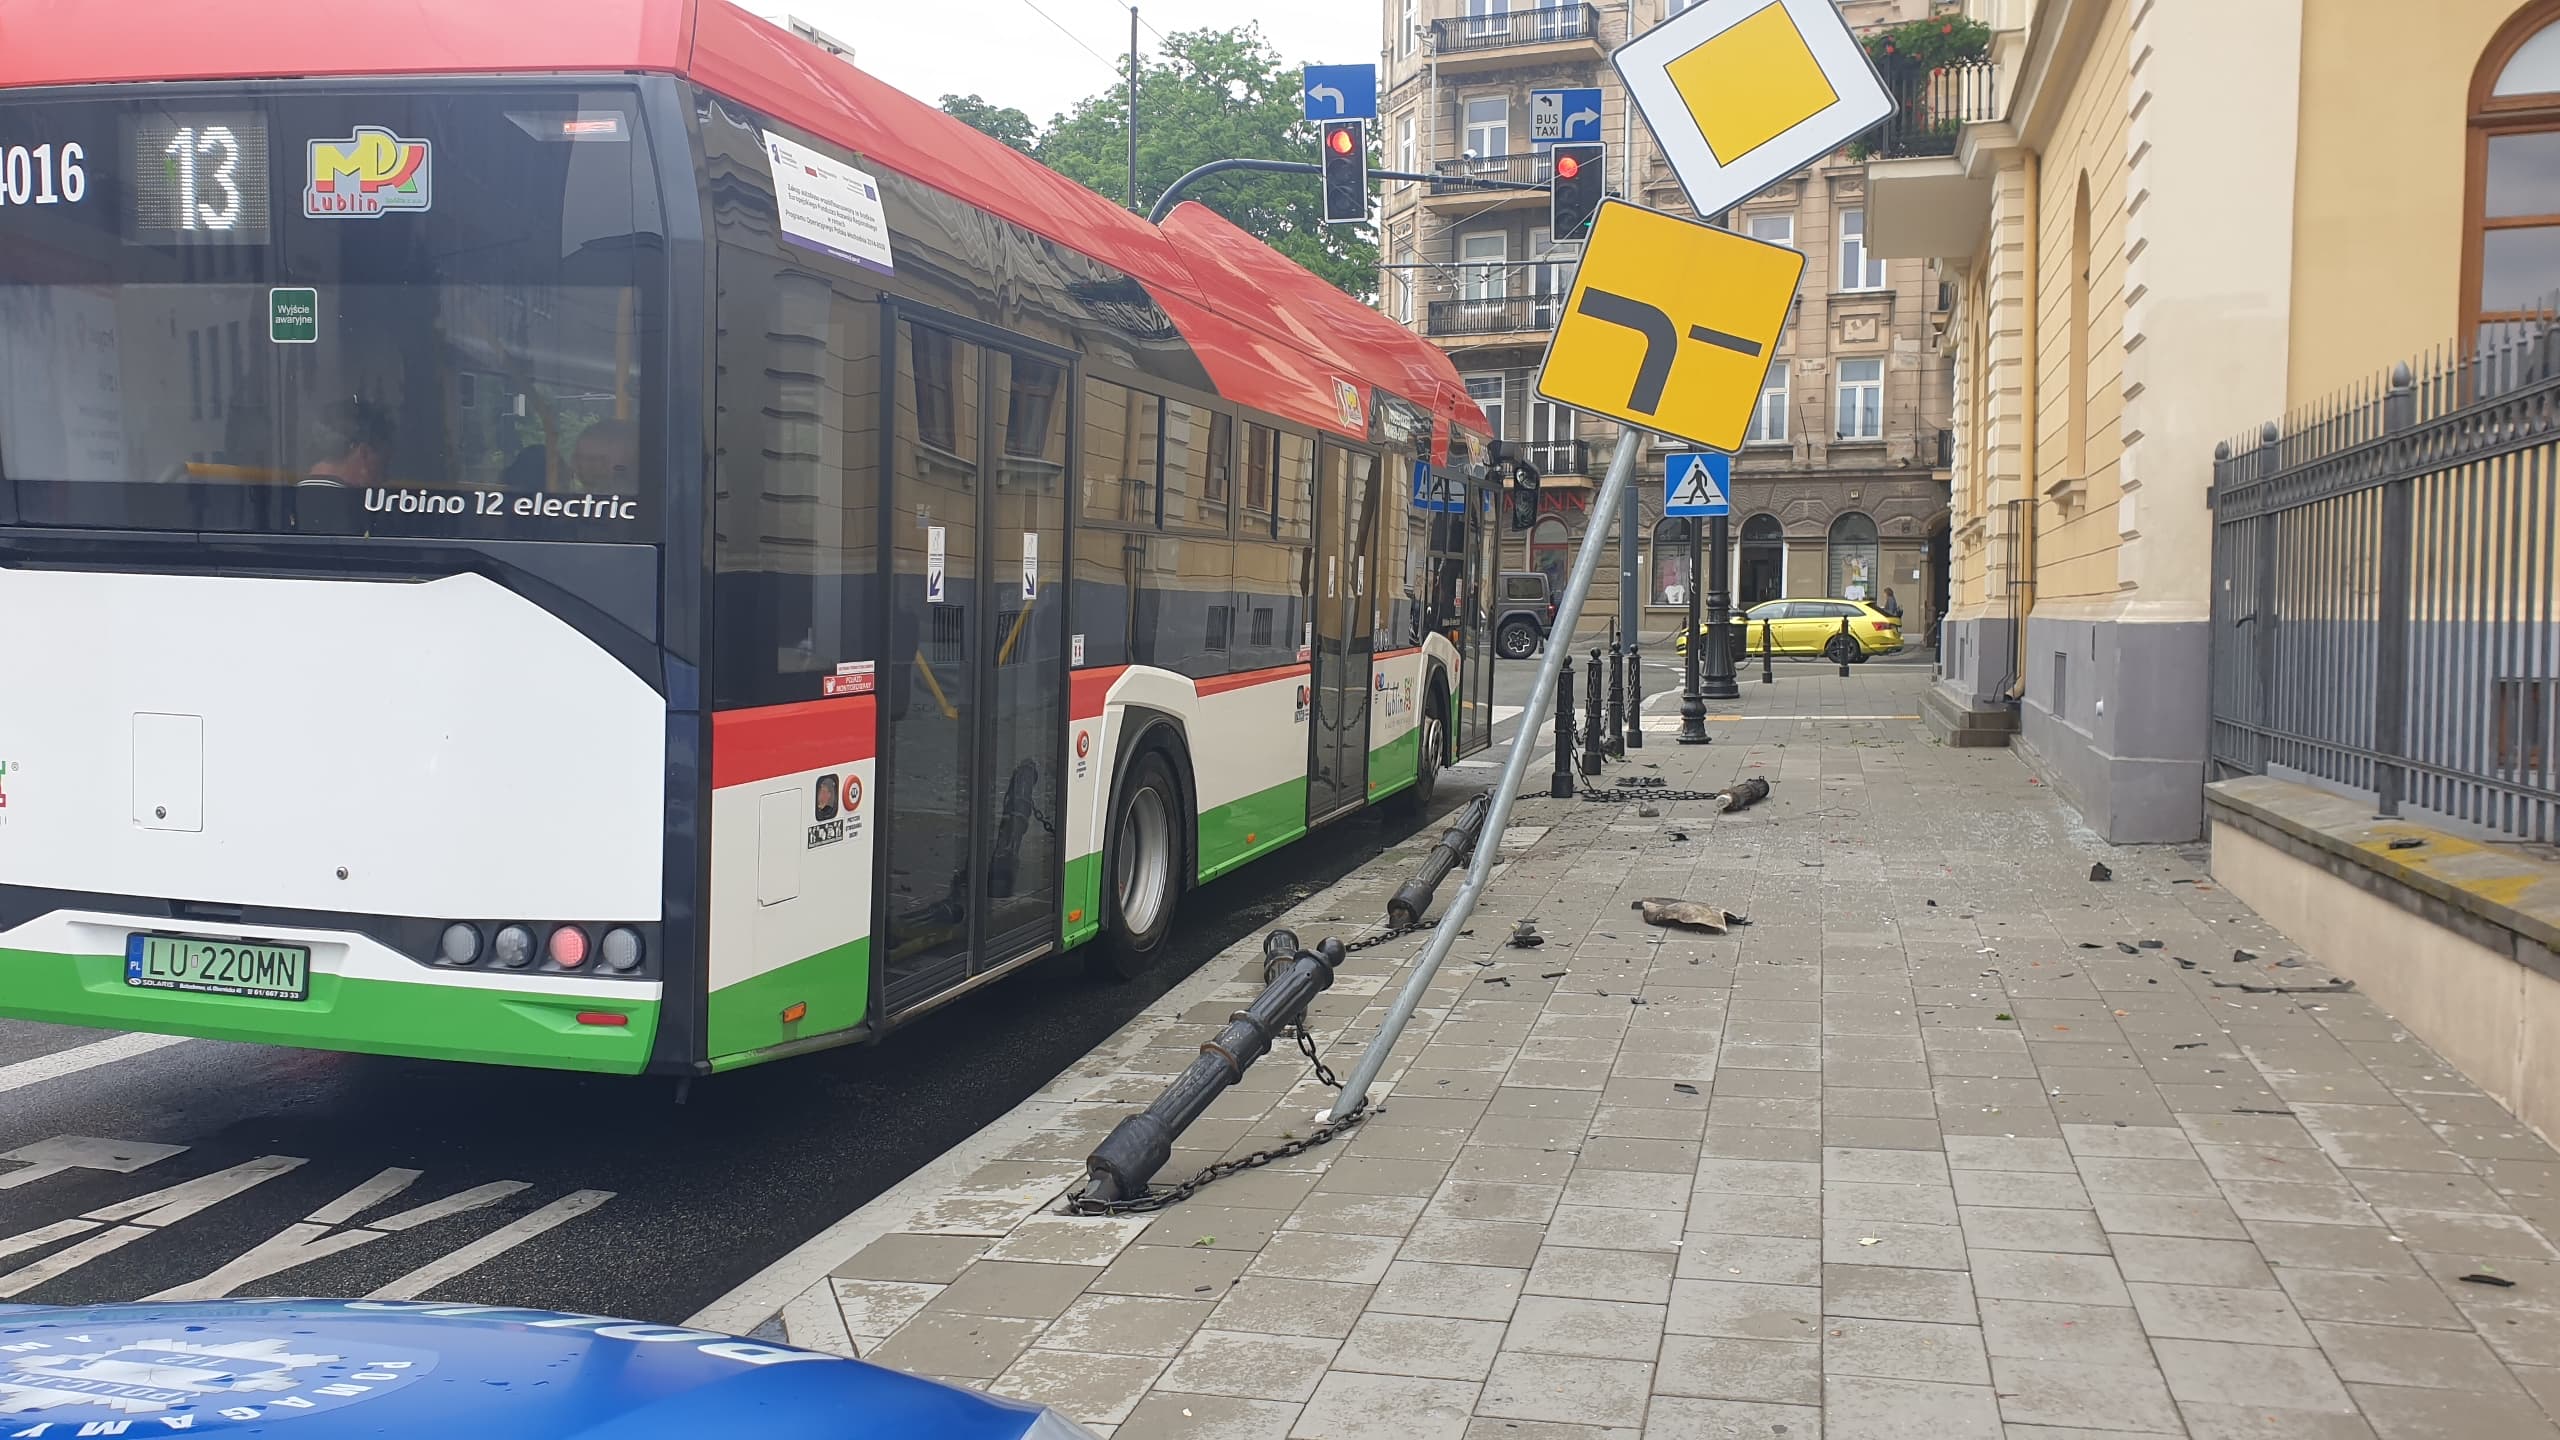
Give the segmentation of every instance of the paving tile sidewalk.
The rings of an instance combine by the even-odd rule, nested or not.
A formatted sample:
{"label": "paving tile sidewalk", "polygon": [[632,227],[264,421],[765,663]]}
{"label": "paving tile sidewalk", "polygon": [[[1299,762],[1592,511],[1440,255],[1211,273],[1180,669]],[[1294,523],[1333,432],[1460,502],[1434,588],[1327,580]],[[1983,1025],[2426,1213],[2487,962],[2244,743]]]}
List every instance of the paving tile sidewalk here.
{"label": "paving tile sidewalk", "polygon": [[[1045,1091],[1038,1122],[922,1203],[872,1218],[880,1235],[784,1312],[791,1339],[1051,1403],[1119,1440],[1171,1437],[1438,1440],[1902,1440],[2091,1440],[2100,1435],[2498,1440],[2560,1435],[2560,1157],[2361,995],[2244,992],[2326,980],[2177,849],[2112,850],[2080,828],[2017,754],[1939,748],[1911,721],[1836,718],[1913,713],[1927,673],[1866,667],[1848,680],[1806,670],[1757,686],[1703,749],[1654,741],[1607,775],[1659,776],[1684,789],[1764,774],[1777,788],[1761,808],[1717,819],[1702,805],[1523,801],[1496,881],[1388,1067],[1384,1112],[1336,1144],[1221,1182],[1154,1218],[1089,1220],[1054,1213],[1093,1142],[1191,1060],[1199,1041],[1259,987],[1256,946],[1219,956],[1187,1011],[1153,1010]],[[1275,1052],[1186,1135],[1166,1178],[1305,1132],[1328,1096],[1293,1056]],[[1360,955],[1313,1011],[1329,1060],[1345,1071],[1380,1022],[1419,939]],[[1428,834],[1303,906],[1290,920],[1304,935],[1359,933],[1410,868]],[[1648,894],[1720,901],[1754,922],[1723,939],[1647,928],[1628,906]],[[1524,916],[1552,939],[1531,952],[1500,943]]]}

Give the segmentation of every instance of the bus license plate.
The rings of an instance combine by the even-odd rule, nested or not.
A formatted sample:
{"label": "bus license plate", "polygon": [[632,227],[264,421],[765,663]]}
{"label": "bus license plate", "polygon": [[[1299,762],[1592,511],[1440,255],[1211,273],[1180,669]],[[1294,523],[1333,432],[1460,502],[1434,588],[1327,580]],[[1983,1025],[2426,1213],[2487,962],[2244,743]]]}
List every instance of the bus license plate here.
{"label": "bus license plate", "polygon": [[137,934],[129,936],[126,977],[128,986],[293,1001],[308,999],[311,954],[307,947]]}

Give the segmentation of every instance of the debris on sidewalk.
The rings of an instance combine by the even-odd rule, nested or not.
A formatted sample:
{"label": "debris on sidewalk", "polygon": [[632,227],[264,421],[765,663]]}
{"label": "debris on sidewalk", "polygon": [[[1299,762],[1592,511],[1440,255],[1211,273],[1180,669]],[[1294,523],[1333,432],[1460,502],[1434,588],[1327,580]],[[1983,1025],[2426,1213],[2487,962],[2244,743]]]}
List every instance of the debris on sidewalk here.
{"label": "debris on sidewalk", "polygon": [[1545,943],[1545,938],[1536,929],[1534,919],[1525,919],[1517,923],[1507,943],[1511,948],[1526,949],[1538,948]]}
{"label": "debris on sidewalk", "polygon": [[1751,777],[1716,792],[1720,813],[1731,813],[1743,810],[1763,799],[1770,793],[1770,784],[1765,778]]}
{"label": "debris on sidewalk", "polygon": [[2290,986],[2216,980],[2210,982],[2214,987],[2236,989],[2248,994],[2333,994],[2350,992],[2356,987],[2352,979],[2334,978],[2322,984]]}
{"label": "debris on sidewalk", "polygon": [[2388,842],[2387,849],[2395,851],[2413,849],[2423,847],[2427,843],[2423,838],[2413,837],[2402,837],[2393,839]]}
{"label": "debris on sidewalk", "polygon": [[2113,876],[2112,870],[2102,862],[2092,863],[2089,873],[2089,879],[2093,882],[2103,882],[2112,880]]}
{"label": "debris on sidewalk", "polygon": [[1650,925],[1696,929],[1719,935],[1727,933],[1730,927],[1749,923],[1745,918],[1718,905],[1701,902],[1667,898],[1645,898],[1630,908],[1641,910],[1645,922]]}
{"label": "debris on sidewalk", "polygon": [[2477,1284],[2501,1288],[2515,1288],[2516,1283],[2514,1280],[2486,1273],[2470,1273],[2457,1277],[2459,1282]]}

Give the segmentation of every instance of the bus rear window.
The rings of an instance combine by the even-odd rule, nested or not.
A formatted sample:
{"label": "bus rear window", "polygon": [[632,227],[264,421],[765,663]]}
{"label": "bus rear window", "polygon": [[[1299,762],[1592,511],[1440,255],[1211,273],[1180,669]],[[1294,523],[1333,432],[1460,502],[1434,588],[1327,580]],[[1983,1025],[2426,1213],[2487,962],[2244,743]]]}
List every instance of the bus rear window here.
{"label": "bus rear window", "polygon": [[0,101],[0,157],[28,153],[23,202],[13,161],[0,158],[0,524],[644,541],[657,527],[656,401],[666,260],[658,202],[634,93],[608,89],[461,88],[425,94],[284,85],[191,92],[163,86],[104,99]]}

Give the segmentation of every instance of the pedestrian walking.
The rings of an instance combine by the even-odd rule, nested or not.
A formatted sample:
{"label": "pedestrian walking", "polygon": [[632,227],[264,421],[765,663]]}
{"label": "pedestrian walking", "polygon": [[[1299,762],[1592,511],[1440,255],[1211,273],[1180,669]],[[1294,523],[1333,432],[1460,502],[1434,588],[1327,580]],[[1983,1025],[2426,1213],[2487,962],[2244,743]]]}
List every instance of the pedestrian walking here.
{"label": "pedestrian walking", "polygon": [[1899,620],[1903,615],[1903,611],[1891,587],[1886,587],[1878,608],[1886,615]]}

